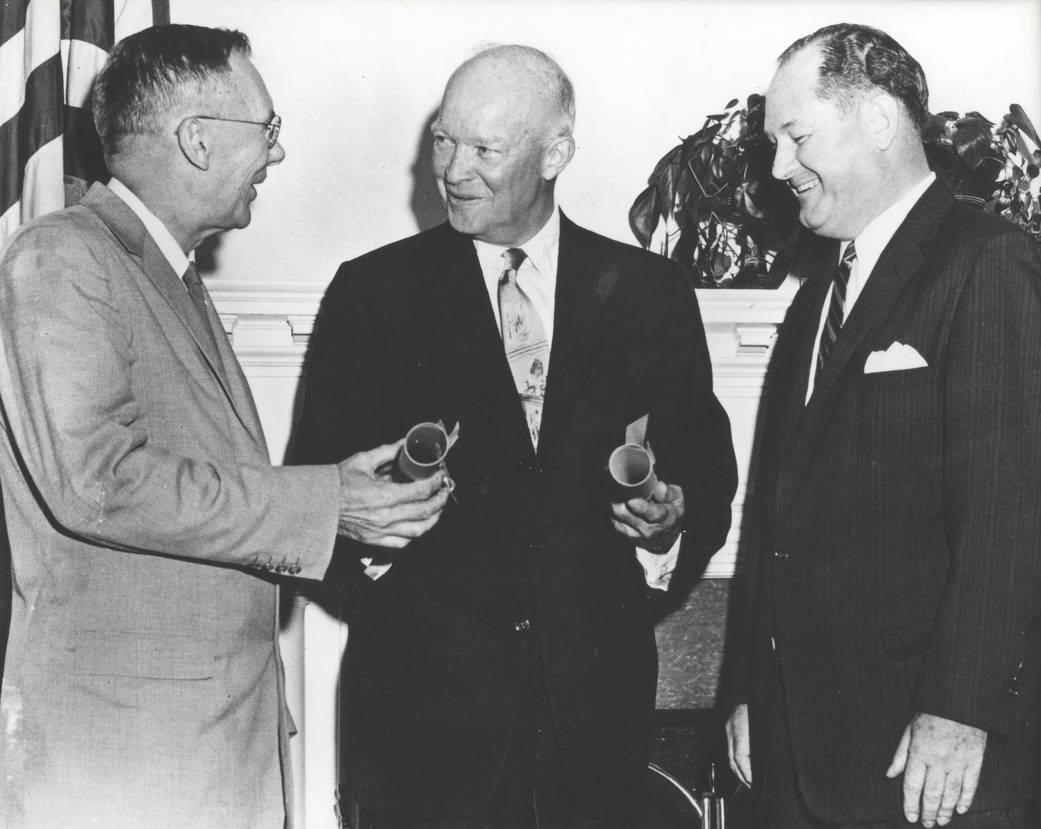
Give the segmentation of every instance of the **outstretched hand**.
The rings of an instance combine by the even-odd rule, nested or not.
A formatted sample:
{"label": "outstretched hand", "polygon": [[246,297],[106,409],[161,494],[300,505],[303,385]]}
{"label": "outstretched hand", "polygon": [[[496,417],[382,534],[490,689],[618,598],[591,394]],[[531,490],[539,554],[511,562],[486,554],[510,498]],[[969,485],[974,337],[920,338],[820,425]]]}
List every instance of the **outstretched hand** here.
{"label": "outstretched hand", "polygon": [[392,464],[403,441],[399,441],[355,454],[338,464],[340,480],[340,509],[338,533],[365,544],[391,548],[401,548],[431,529],[438,521],[450,491],[445,470],[440,470],[429,478],[409,483],[395,483],[383,470]]}

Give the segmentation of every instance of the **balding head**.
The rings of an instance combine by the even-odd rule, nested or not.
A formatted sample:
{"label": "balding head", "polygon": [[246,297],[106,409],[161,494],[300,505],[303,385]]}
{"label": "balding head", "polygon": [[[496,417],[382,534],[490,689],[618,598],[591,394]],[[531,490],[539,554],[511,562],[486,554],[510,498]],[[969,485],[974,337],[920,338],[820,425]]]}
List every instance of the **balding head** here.
{"label": "balding head", "polygon": [[546,129],[546,138],[572,137],[575,120],[575,98],[573,85],[556,61],[540,50],[524,45],[506,44],[493,46],[483,50],[462,64],[449,79],[445,92],[455,83],[473,83],[489,92],[503,94],[539,118],[539,123]]}
{"label": "balding head", "polygon": [[434,127],[434,171],[446,202],[450,223],[461,232],[494,244],[521,245],[529,239],[547,222],[554,205],[553,189],[556,176],[566,167],[573,153],[574,95],[572,85],[558,65],[544,53],[527,46],[508,45],[489,48],[463,63],[450,77]]}

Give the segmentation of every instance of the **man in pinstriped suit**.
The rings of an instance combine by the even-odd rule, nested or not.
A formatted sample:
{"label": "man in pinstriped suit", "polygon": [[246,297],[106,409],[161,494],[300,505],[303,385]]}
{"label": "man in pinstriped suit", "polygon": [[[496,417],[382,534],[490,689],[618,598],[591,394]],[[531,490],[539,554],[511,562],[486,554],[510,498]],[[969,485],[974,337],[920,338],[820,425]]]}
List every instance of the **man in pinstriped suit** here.
{"label": "man in pinstriped suit", "polygon": [[1041,262],[1037,245],[1013,226],[956,200],[928,169],[919,130],[928,112],[925,78],[919,65],[888,34],[843,23],[797,41],[782,55],[767,97],[766,130],[777,145],[773,174],[793,188],[804,226],[841,242],[833,277],[809,280],[795,298],[778,340],[768,382],[743,629],[738,641],[736,692],[728,733],[733,768],[760,796],[764,827],[898,827],[910,822],[991,829],[1027,826],[1027,806],[1035,782],[1041,636]]}

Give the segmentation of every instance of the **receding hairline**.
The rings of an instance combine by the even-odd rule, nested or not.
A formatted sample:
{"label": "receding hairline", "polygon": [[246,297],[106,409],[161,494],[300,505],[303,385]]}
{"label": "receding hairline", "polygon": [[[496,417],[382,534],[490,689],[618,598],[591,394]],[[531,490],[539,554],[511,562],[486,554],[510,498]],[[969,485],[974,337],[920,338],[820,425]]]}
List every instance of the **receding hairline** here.
{"label": "receding hairline", "polygon": [[523,80],[534,78],[544,82],[528,87],[534,100],[543,100],[547,105],[547,122],[556,133],[553,137],[570,137],[573,133],[575,118],[575,100],[573,84],[558,63],[546,53],[533,47],[519,44],[496,44],[483,47],[454,70],[445,87],[446,93],[458,79],[485,65],[500,65],[515,73]]}

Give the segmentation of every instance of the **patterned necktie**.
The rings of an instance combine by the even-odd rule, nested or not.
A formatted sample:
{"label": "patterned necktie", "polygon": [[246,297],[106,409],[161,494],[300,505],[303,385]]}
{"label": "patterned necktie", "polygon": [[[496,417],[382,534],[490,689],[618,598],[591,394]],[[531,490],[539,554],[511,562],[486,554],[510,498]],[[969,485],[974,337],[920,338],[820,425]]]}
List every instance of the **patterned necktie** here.
{"label": "patterned necktie", "polygon": [[217,351],[216,339],[209,318],[207,309],[208,305],[207,296],[201,278],[198,273],[194,262],[190,261],[182,279],[188,291],[190,297],[198,313],[204,329],[208,335],[215,352]]}
{"label": "patterned necktie", "polygon": [[845,251],[841,261],[835,271],[829,308],[819,347],[815,379],[815,385],[819,378],[828,357],[833,349],[839,332],[843,325],[846,291],[853,264],[856,258],[856,252],[854,243],[850,242]]}
{"label": "patterned necktie", "polygon": [[527,256],[522,249],[511,248],[502,253],[505,266],[499,281],[498,298],[502,336],[506,355],[524,410],[533,447],[537,449],[549,359],[549,346],[544,326],[537,310],[518,284],[517,272]]}

